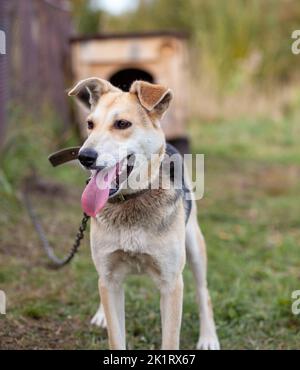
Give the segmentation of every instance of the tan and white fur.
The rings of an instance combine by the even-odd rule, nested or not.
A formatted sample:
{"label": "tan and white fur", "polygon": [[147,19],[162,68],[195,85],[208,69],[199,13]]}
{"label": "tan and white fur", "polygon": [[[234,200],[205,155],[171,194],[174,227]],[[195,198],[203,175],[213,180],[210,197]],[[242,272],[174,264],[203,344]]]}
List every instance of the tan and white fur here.
{"label": "tan and white fur", "polygon": [[[187,255],[196,283],[196,292],[199,303],[200,333],[196,349],[220,349],[215,327],[212,308],[206,280],[207,262],[205,242],[197,222],[196,202],[192,204],[191,214],[186,226],[183,202],[175,197],[174,188],[166,191],[158,189],[137,197],[131,201],[112,203],[108,202],[103,210],[91,222],[91,243],[92,257],[99,276],[100,307],[91,322],[98,326],[107,327],[110,349],[126,349],[125,329],[124,294],[123,281],[129,273],[144,272],[151,276],[160,292],[160,304],[162,328],[162,349],[179,349],[183,294],[183,280],[182,275]],[[165,149],[165,138],[159,123],[172,98],[172,92],[164,87],[140,81],[134,82],[129,92],[124,92],[113,86],[108,82],[98,78],[89,78],[78,83],[68,94],[79,97],[84,90],[89,92],[90,111],[86,120],[93,123],[93,128],[89,130],[88,137],[81,149],[92,148],[98,152],[97,166],[109,166],[118,160],[120,150],[142,154],[150,164],[151,154],[157,154],[157,163],[151,163],[155,174],[149,177],[148,165],[136,169],[145,180],[145,185],[153,180],[158,175],[160,164],[164,157]],[[125,130],[116,130],[112,124],[119,119],[130,121],[133,125]],[[134,193],[134,189],[121,189],[122,194]],[[105,156],[110,153],[109,161]]]}

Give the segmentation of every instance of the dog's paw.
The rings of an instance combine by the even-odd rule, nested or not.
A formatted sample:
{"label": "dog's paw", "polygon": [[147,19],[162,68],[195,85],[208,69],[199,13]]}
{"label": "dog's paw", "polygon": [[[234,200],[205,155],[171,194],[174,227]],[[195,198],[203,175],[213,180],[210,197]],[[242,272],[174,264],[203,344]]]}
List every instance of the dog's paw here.
{"label": "dog's paw", "polygon": [[99,309],[96,313],[91,320],[91,324],[96,326],[98,327],[105,328],[107,327],[107,323],[106,320],[105,315],[102,309]]}
{"label": "dog's paw", "polygon": [[199,338],[196,348],[198,350],[220,350],[220,345],[217,336],[208,336],[204,337],[204,336]]}

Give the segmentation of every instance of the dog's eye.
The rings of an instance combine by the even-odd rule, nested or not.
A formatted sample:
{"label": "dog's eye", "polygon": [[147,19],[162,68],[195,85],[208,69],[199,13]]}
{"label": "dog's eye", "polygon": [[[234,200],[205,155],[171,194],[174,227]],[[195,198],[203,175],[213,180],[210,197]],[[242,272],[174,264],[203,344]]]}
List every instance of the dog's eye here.
{"label": "dog's eye", "polygon": [[94,127],[94,122],[90,120],[87,121],[88,129],[92,130]]}
{"label": "dog's eye", "polygon": [[126,120],[116,120],[114,123],[114,127],[117,129],[126,129],[130,127],[131,125],[132,127],[132,123]]}

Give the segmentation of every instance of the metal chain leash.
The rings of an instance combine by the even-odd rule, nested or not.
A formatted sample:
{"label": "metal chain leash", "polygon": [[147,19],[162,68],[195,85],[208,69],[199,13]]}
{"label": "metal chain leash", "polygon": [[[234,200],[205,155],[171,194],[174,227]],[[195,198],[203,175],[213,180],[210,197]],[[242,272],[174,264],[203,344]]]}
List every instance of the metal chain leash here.
{"label": "metal chain leash", "polygon": [[[47,238],[43,228],[35,211],[31,203],[30,199],[28,195],[28,191],[26,189],[23,193],[23,197],[24,203],[34,227],[36,231],[41,242],[45,252],[51,262],[51,267],[55,268],[59,268],[64,266],[70,262],[78,251],[82,240],[84,237],[84,232],[86,231],[88,220],[91,217],[84,213],[79,227],[76,235],[75,240],[69,253],[65,258],[61,258],[57,257]],[[87,184],[89,180],[88,178]]]}

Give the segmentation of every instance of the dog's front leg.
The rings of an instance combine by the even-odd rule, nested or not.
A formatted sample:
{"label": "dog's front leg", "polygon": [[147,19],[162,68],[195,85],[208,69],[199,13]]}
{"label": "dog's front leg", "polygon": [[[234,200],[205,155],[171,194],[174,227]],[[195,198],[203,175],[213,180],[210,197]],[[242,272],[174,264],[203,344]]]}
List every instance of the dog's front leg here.
{"label": "dog's front leg", "polygon": [[161,298],[160,303],[162,326],[162,350],[175,350],[179,349],[180,332],[182,315],[183,288],[183,282],[182,275],[181,273],[175,282],[171,287],[164,286],[161,290]]}
{"label": "dog's front leg", "polygon": [[110,349],[115,350],[126,350],[125,335],[125,319],[124,296],[124,290],[122,286],[109,285],[109,286],[102,284],[99,278],[99,290],[102,304],[104,309],[105,315],[107,322],[107,326],[109,341],[109,345]]}

